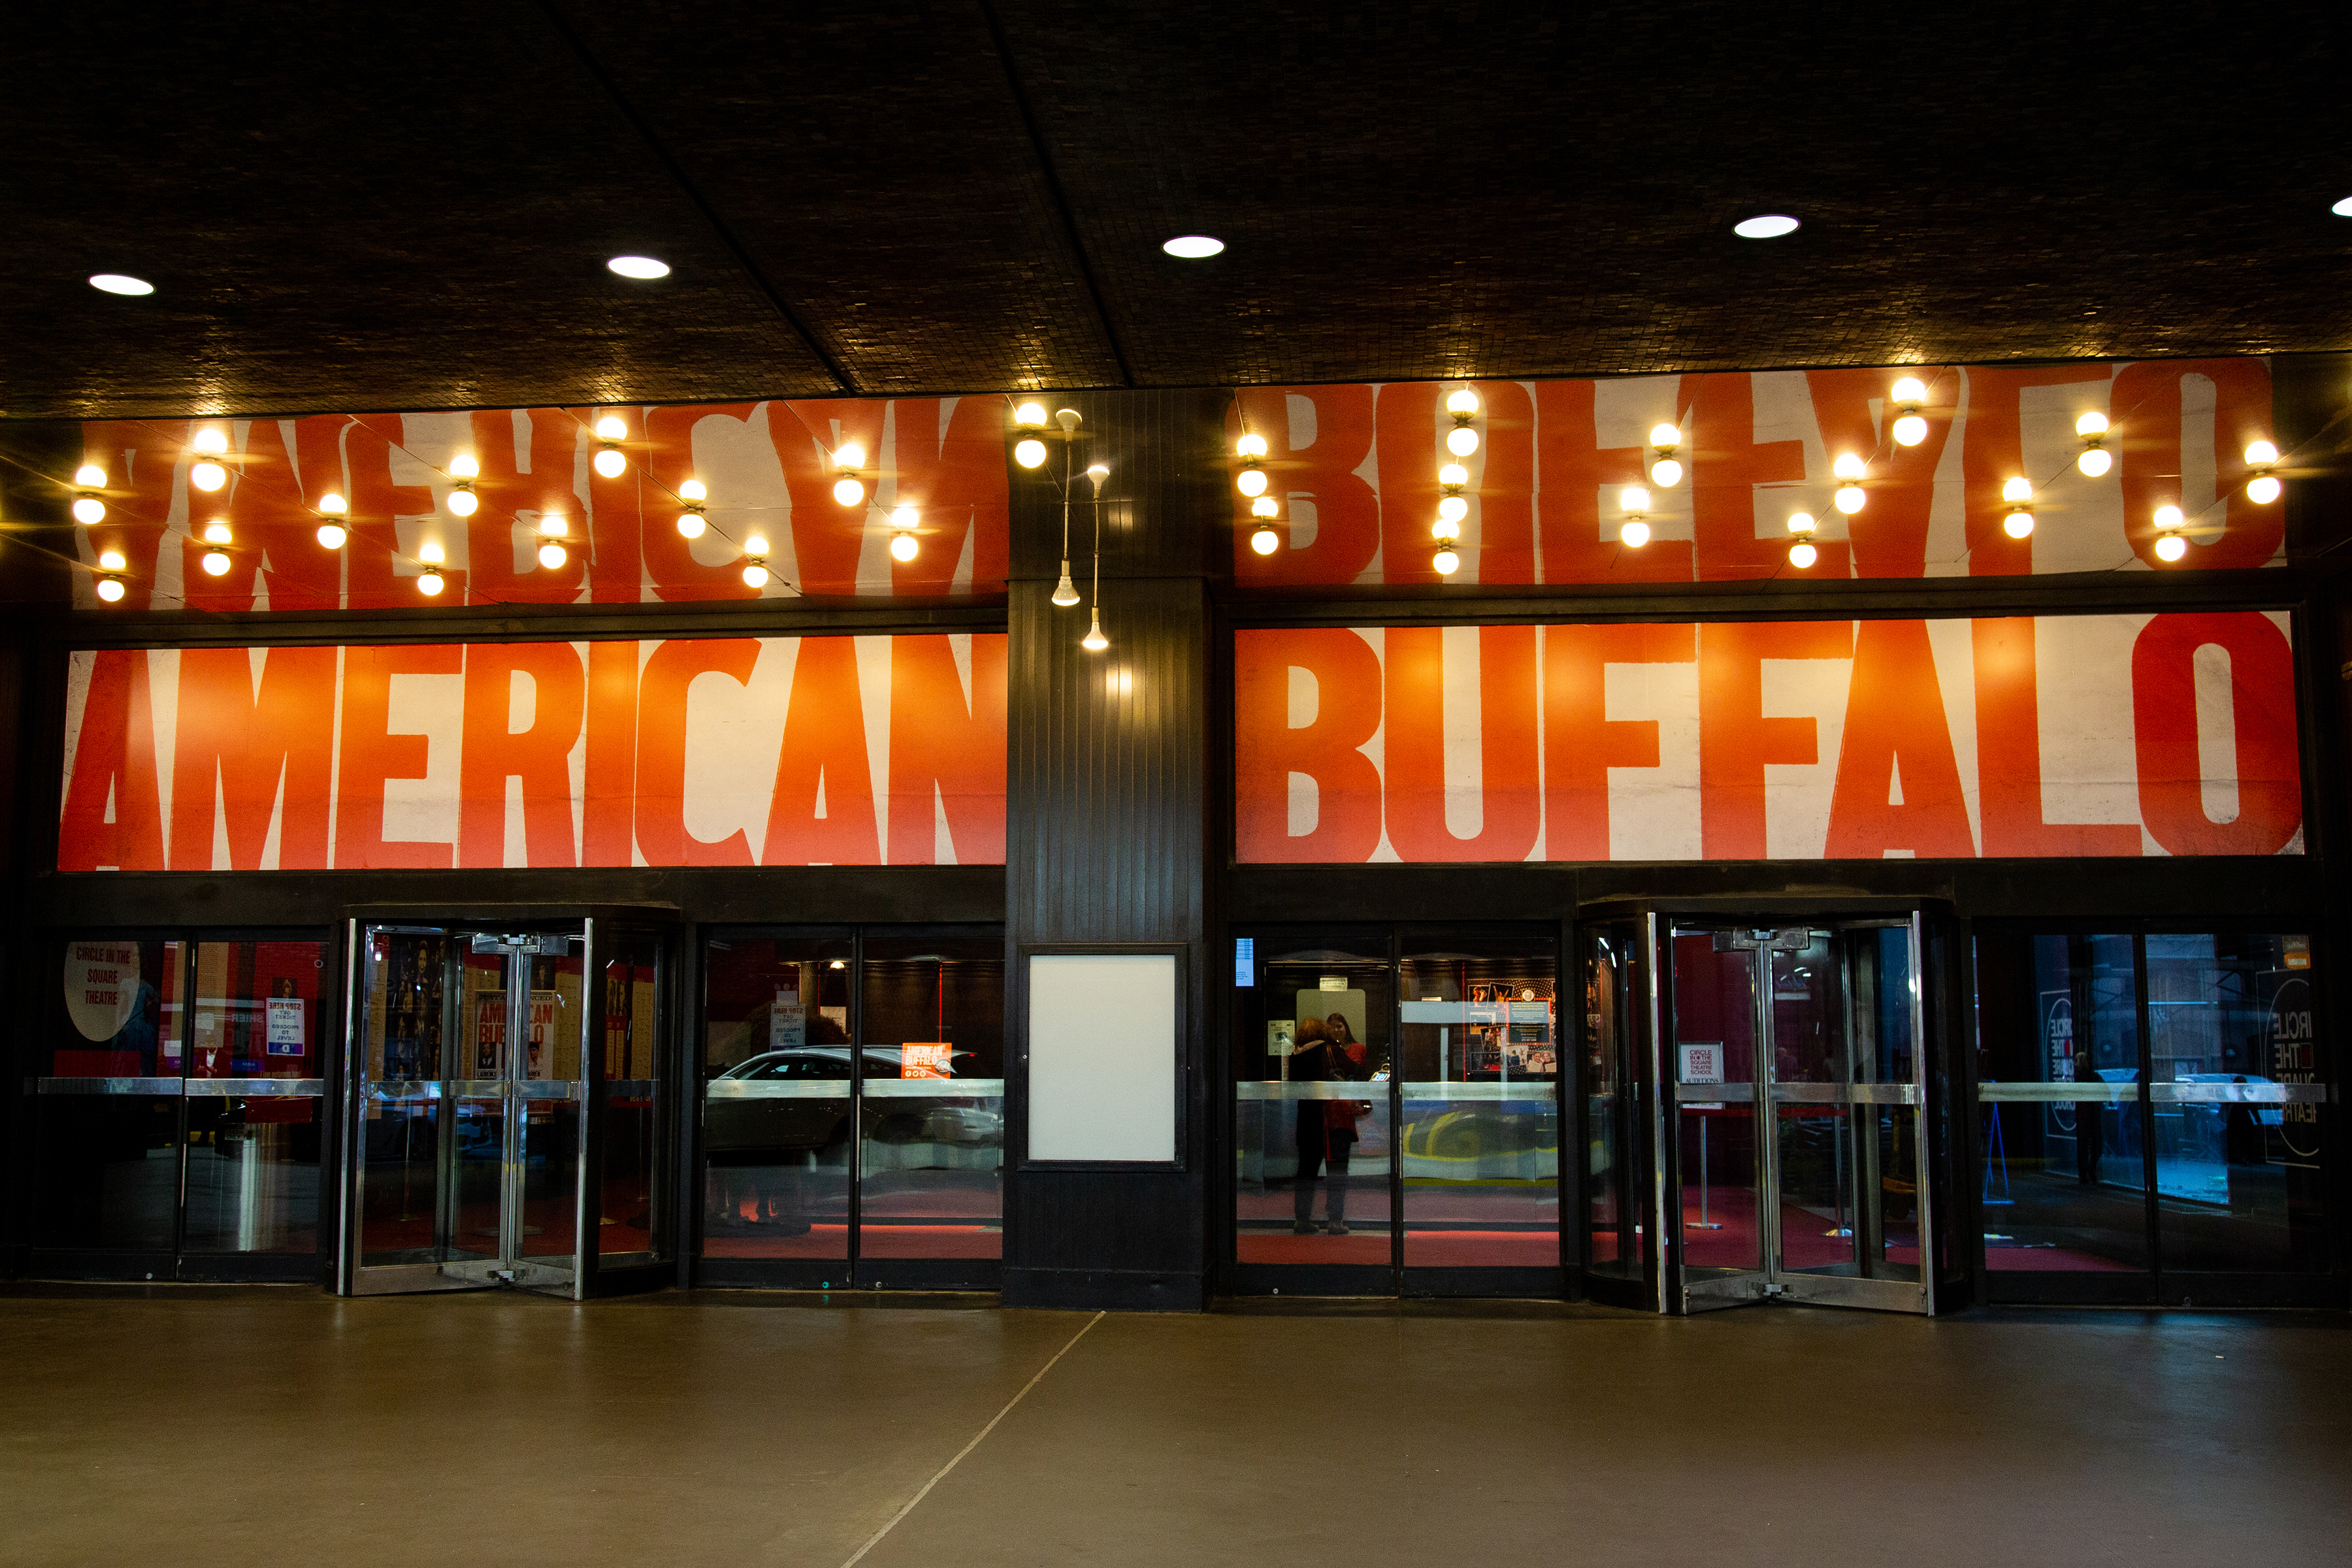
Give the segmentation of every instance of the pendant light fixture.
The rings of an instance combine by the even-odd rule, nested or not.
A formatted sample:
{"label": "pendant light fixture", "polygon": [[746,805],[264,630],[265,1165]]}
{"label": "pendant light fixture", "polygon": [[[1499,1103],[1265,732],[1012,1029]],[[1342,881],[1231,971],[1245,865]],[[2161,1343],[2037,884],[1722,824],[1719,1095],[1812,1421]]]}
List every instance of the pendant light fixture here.
{"label": "pendant light fixture", "polygon": [[226,484],[227,470],[219,459],[227,453],[228,442],[226,433],[216,427],[209,426],[196,431],[191,442],[191,447],[198,455],[189,472],[190,482],[195,489],[207,492],[218,491]]}
{"label": "pendant light fixture", "polygon": [[627,424],[617,416],[607,414],[597,418],[593,428],[601,447],[593,459],[593,468],[598,475],[607,479],[617,478],[626,470],[627,459],[618,445],[627,435]]}
{"label": "pendant light fixture", "polygon": [[1921,411],[1928,395],[1927,386],[1916,376],[1903,376],[1895,383],[1890,393],[1890,400],[1898,411],[1898,416],[1892,424],[1890,434],[1899,447],[1916,447],[1924,441],[1928,432],[1928,425]]}
{"label": "pendant light fixture", "polygon": [[70,513],[78,523],[95,524],[103,521],[107,511],[104,503],[95,492],[105,488],[108,476],[103,468],[94,464],[86,463],[78,469],[75,479],[76,494]]}
{"label": "pendant light fixture", "polygon": [[919,521],[919,510],[910,504],[895,507],[889,516],[894,531],[888,548],[893,559],[902,563],[914,562],[918,555],[920,545],[915,530]]}
{"label": "pendant light fixture", "polygon": [[[1063,532],[1060,576],[1050,600],[1055,606],[1066,608],[1076,605],[1082,598],[1075,586],[1069,568],[1069,539],[1073,451],[1072,437],[1081,419],[1076,411],[1066,409],[1060,412],[1066,416],[1063,426],[1066,439],[1064,475],[1062,482]],[[1043,405],[1028,403],[1016,411],[1016,421],[1026,419],[1034,412],[1035,422],[1034,427],[1042,428],[1044,422]],[[1044,457],[1043,443],[1038,443],[1040,464]],[[1033,468],[1039,464],[1024,461],[1022,466]]]}
{"label": "pendant light fixture", "polygon": [[316,508],[322,520],[315,532],[320,547],[332,551],[341,550],[348,540],[347,504],[341,494],[331,492],[320,497]]}
{"label": "pendant light fixture", "polygon": [[2104,477],[2112,467],[2113,458],[2103,444],[2111,428],[2108,416],[2097,411],[2087,411],[2079,416],[2075,427],[2077,435],[2084,443],[2083,451],[2077,457],[2076,465],[2080,472],[2090,479]]}
{"label": "pendant light fixture", "polygon": [[677,531],[681,536],[689,540],[698,538],[705,532],[707,525],[703,504],[707,499],[707,488],[698,479],[689,478],[681,482],[677,492],[681,501],[681,510],[676,521]]}
{"label": "pendant light fixture", "polygon": [[[1099,582],[1100,575],[1101,489],[1109,471],[1107,465],[1097,462],[1089,466],[1087,475],[1093,483],[1095,538],[1093,563],[1093,590],[1089,629],[1080,645],[1089,652],[1100,653],[1109,646],[1100,626]],[[1065,431],[1075,431],[1076,416],[1071,411],[1064,410],[1071,416]]]}

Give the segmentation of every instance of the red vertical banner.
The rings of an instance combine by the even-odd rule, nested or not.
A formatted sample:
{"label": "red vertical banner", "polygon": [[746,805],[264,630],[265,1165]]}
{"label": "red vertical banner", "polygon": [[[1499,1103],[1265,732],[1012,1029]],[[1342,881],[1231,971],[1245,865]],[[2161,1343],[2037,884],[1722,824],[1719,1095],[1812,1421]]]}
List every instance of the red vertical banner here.
{"label": "red vertical banner", "polygon": [[1859,622],[1825,851],[1830,858],[1880,858],[1890,849],[1907,851],[1919,858],[1969,858],[1977,852],[1927,623],[1916,619]]}
{"label": "red vertical banner", "polygon": [[890,638],[888,858],[891,864],[934,864],[938,822],[943,816],[956,863],[1001,863],[1004,855],[1006,751],[1007,637],[989,633],[970,638],[969,699],[949,638],[933,636]]}
{"label": "red vertical banner", "polygon": [[1709,859],[1759,858],[1767,857],[1766,766],[1772,764],[1817,764],[1819,728],[1813,717],[1769,717],[1762,712],[1762,663],[1768,659],[1846,658],[1853,656],[1853,625],[1847,622],[1793,623],[1709,624],[1699,627],[1698,708],[1700,743],[1701,836],[1704,855]]}
{"label": "red vertical banner", "polygon": [[881,858],[872,772],[855,640],[848,637],[809,637],[799,640],[761,860],[761,865],[877,864]]}
{"label": "red vertical banner", "polygon": [[[1447,710],[1443,628],[1389,629],[1384,638],[1384,809],[1391,846],[1406,861],[1509,861],[1524,859],[1534,847],[1541,818],[1537,752],[1537,632],[1533,626],[1488,626],[1475,629],[1479,663],[1475,710],[1469,715]],[[1475,746],[1480,762],[1480,827],[1467,837],[1456,835],[1448,823],[1447,744],[1450,731]]]}
{"label": "red vertical banner", "polygon": [[2053,823],[2045,821],[2034,621],[2030,618],[1979,619],[1972,624],[1975,677],[1982,853],[1987,857],[2133,856],[2140,852],[2139,828],[2128,824]]}
{"label": "red vertical banner", "polygon": [[[259,870],[273,822],[279,829],[278,864],[282,868],[324,867],[327,862],[338,653],[333,647],[278,647],[268,651],[257,681],[250,648],[186,648],[180,653],[174,725],[170,864],[179,869]],[[226,837],[226,864],[215,855],[216,821]]]}
{"label": "red vertical banner", "polygon": [[[1379,770],[1362,750],[1381,729],[1381,659],[1357,632],[1337,629],[1244,630],[1235,634],[1235,779],[1238,853],[1244,862],[1357,862],[1370,858],[1381,837],[1381,781]],[[1315,820],[1307,831],[1294,836],[1290,830],[1291,776],[1307,779],[1315,794]],[[1313,710],[1302,724],[1292,725],[1293,684],[1302,685]]]}
{"label": "red vertical banner", "polygon": [[344,650],[339,765],[335,803],[335,865],[340,868],[449,868],[455,847],[447,841],[388,840],[383,837],[386,782],[427,777],[430,742],[424,733],[389,731],[392,679],[398,675],[462,674],[464,648],[454,646],[353,647]]}
{"label": "red vertical banner", "polygon": [[1544,805],[1547,858],[1553,860],[1605,860],[1611,858],[1610,768],[1654,768],[1661,765],[1659,725],[1655,719],[1611,720],[1606,713],[1606,668],[1612,664],[1691,663],[1696,658],[1696,628],[1690,625],[1550,626],[1543,628]]}
{"label": "red vertical banner", "polygon": [[149,655],[143,650],[107,650],[75,657],[89,660],[82,713],[66,783],[59,828],[58,869],[65,871],[98,869],[163,870],[164,840],[156,764],[156,741],[150,686]]}
{"label": "red vertical banner", "polygon": [[637,687],[640,644],[635,641],[589,643],[586,668],[584,766],[581,864],[594,867],[626,867],[634,864],[635,835],[634,813],[637,771]]}
{"label": "red vertical banner", "polygon": [[[2295,725],[2292,651],[2283,632],[2261,613],[2157,615],[2133,645],[2132,679],[2137,763],[2143,819],[2151,837],[2173,855],[2272,855],[2289,844],[2302,822],[2301,784]],[[2234,787],[2235,815],[2217,819],[2207,806],[2201,725],[2207,706],[2226,708],[2231,745],[2226,777]],[[2227,662],[2226,696],[2219,704],[2200,700],[2197,660],[2210,647]]]}
{"label": "red vertical banner", "polygon": [[[463,695],[458,865],[471,867],[506,866],[505,823],[509,779],[520,780],[527,866],[568,868],[577,864],[569,755],[582,734],[586,696],[585,674],[579,653],[570,644],[476,644],[467,650]],[[516,677],[529,682],[531,717],[520,731],[509,727]]]}

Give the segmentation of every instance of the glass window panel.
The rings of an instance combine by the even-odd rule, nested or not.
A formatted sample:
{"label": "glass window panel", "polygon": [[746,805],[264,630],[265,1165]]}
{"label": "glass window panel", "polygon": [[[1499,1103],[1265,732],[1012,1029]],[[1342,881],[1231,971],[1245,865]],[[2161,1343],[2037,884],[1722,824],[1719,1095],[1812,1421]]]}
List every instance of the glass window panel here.
{"label": "glass window panel", "polygon": [[1639,926],[1630,921],[1612,924],[1584,935],[1586,1088],[1585,1132],[1589,1142],[1586,1181],[1588,1266],[1592,1272],[1616,1278],[1640,1278],[1643,1272],[1639,1105],[1636,1056],[1640,1043],[1637,1006]]}
{"label": "glass window panel", "polygon": [[[2139,1105],[2135,1101],[1990,1101],[1980,1105],[1985,1167],[1980,1175],[1987,1268],[1993,1270],[2090,1272],[2145,1269],[2148,1266]],[[2137,1083],[2139,1054],[2137,972],[2130,935],[2044,933],[1979,950],[1979,1083]]]}
{"label": "glass window panel", "polygon": [[1464,939],[1414,942],[1400,966],[1402,1105],[1400,1135],[1405,1266],[1547,1268],[1559,1264],[1557,954],[1550,941]]}
{"label": "glass window panel", "polygon": [[852,1153],[851,942],[847,938],[800,939],[731,936],[709,940],[705,951],[704,1032],[698,1053],[704,1078],[705,1208],[702,1255],[708,1258],[847,1260],[849,1249],[849,1192]]}
{"label": "glass window panel", "polygon": [[26,1066],[43,1091],[32,1096],[31,1237],[36,1246],[79,1250],[169,1252],[174,1245],[179,1194],[179,1101],[175,1096],[91,1092],[106,1080],[173,1079],[181,1073],[184,1025],[181,1002],[184,948],[181,942],[92,934],[68,938],[53,949],[58,981],[40,1013],[47,1026],[27,1040]]}
{"label": "glass window panel", "polygon": [[[1762,1268],[1756,1107],[1752,1100],[1675,1100],[1682,1207],[1680,1224],[1685,1275],[1718,1270],[1755,1270]],[[1718,947],[1716,932],[1678,931],[1671,938],[1672,1054],[1666,1067],[1676,1085],[1747,1085],[1751,1097],[1756,1079],[1755,952]]]}
{"label": "glass window panel", "polygon": [[[316,1096],[196,1097],[188,1100],[184,1248],[190,1251],[312,1254],[318,1247],[321,1103]],[[194,945],[188,1072],[190,1079],[324,1079],[326,943],[299,941],[200,942]]]}
{"label": "glass window panel", "polygon": [[870,1259],[993,1259],[1002,1257],[1003,1100],[1004,945],[1001,930],[938,936],[869,935],[866,942],[861,999],[863,1083],[859,1256]]}
{"label": "glass window panel", "polygon": [[[1252,985],[1234,988],[1231,1058],[1235,1080],[1236,1258],[1244,1264],[1388,1267],[1391,1264],[1389,1163],[1392,1133],[1387,1095],[1394,1009],[1386,936],[1375,931],[1257,932]],[[1365,1084],[1361,1098],[1332,1088],[1349,1080]]]}
{"label": "glass window panel", "polygon": [[522,1107],[522,1201],[518,1249],[525,1257],[569,1258],[578,1249],[581,1117],[586,1102],[576,1087],[583,1077],[585,980],[585,937],[571,937],[565,954],[528,956],[527,1033],[521,1064],[525,1080],[570,1086],[573,1090],[561,1098],[526,1098]]}
{"label": "glass window panel", "polygon": [[[487,1215],[477,1204],[467,1234],[448,1235],[455,1210],[444,1208],[440,1174],[446,1126],[453,1161],[467,1150],[477,1163],[487,1146],[494,1165],[499,1134],[496,1101],[445,1101],[429,1097],[425,1087],[440,1079],[445,1060],[453,1068],[471,1064],[469,1052],[444,1048],[456,998],[449,994],[451,942],[441,932],[370,931],[363,957],[362,1043],[364,1103],[356,1153],[361,1163],[360,1261],[364,1266],[446,1261],[459,1256],[496,1255],[497,1244],[495,1172],[491,1174]],[[477,1234],[488,1218],[488,1238]]]}
{"label": "glass window panel", "polygon": [[667,1207],[659,1199],[668,1159],[667,1116],[660,1098],[657,1047],[663,983],[662,942],[652,935],[624,935],[617,942],[602,976],[604,1007],[603,1125],[598,1252],[608,1258],[643,1254],[657,1258],[669,1256]]}
{"label": "glass window panel", "polygon": [[2324,1268],[2317,1107],[2228,1099],[2230,1089],[2314,1081],[2310,944],[2305,934],[2151,934],[2146,938],[2153,1081],[2170,1089],[2152,1106],[2162,1268],[2168,1270],[2321,1271]]}

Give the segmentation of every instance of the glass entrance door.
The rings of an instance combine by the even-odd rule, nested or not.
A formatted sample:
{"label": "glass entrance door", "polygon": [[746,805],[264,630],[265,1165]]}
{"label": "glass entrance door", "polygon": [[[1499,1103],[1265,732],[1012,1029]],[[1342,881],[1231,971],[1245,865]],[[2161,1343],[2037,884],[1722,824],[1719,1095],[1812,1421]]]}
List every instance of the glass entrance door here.
{"label": "glass entrance door", "polygon": [[469,925],[353,923],[346,1098],[345,1256],[339,1283],[351,1295],[509,1285],[577,1298],[586,1295],[599,1267],[658,1265],[667,1257],[662,1049],[662,945],[656,937],[587,919],[557,930],[483,929]]}
{"label": "glass entrance door", "polygon": [[1923,1118],[1927,1080],[1920,922],[1910,920],[1825,921],[1769,927],[1675,921],[1662,947],[1669,1005],[1663,1073],[1673,1089],[1662,1148],[1682,1308],[1697,1310],[1774,1298],[1918,1312],[1932,1311],[1932,1270],[1925,1266],[1931,1185]]}

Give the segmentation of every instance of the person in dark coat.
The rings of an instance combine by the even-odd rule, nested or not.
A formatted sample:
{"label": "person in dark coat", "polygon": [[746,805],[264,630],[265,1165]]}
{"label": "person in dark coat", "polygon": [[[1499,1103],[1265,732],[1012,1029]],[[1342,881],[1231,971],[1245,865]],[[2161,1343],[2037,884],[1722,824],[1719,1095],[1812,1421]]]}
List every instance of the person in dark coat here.
{"label": "person in dark coat", "polygon": [[[1297,1173],[1294,1184],[1294,1233],[1312,1235],[1313,1192],[1318,1174],[1328,1167],[1327,1231],[1334,1236],[1349,1234],[1345,1219],[1349,1161],[1355,1143],[1359,1101],[1317,1099],[1297,1101]],[[1301,1018],[1289,1071],[1292,1081],[1328,1082],[1361,1078],[1363,1070],[1363,1047],[1358,1047],[1352,1055],[1334,1041],[1329,1026],[1321,1019]]]}

